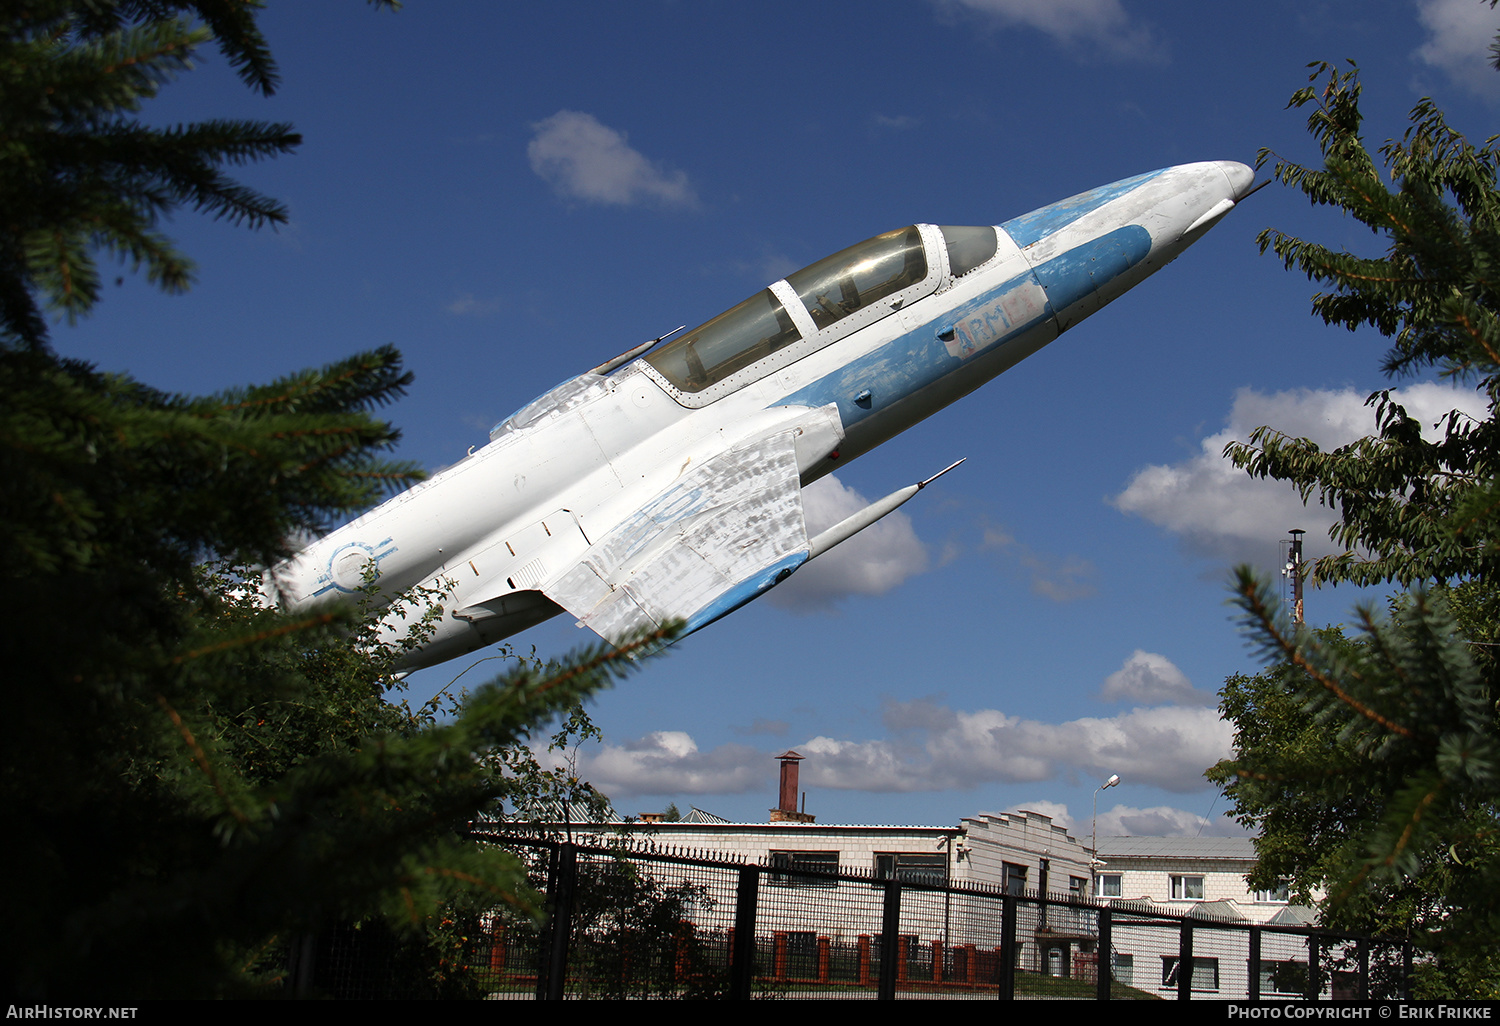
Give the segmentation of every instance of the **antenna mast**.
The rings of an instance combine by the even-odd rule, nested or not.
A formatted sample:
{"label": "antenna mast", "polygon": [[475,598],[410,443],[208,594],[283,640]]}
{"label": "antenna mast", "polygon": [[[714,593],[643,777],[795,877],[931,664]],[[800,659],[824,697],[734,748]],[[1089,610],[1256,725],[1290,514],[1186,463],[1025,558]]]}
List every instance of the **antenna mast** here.
{"label": "antenna mast", "polygon": [[1306,533],[1303,529],[1289,529],[1291,537],[1287,551],[1287,560],[1282,572],[1283,576],[1290,579],[1293,605],[1293,618],[1294,626],[1299,628],[1304,626],[1304,613],[1303,582],[1304,576],[1302,535]]}

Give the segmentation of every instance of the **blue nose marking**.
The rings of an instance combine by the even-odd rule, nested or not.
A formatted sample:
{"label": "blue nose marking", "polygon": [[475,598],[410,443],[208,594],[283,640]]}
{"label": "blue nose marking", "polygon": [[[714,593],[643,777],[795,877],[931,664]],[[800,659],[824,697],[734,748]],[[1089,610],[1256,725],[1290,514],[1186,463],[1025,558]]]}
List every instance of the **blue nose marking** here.
{"label": "blue nose marking", "polygon": [[1151,235],[1143,226],[1127,225],[1076,247],[1036,267],[1035,274],[1046,293],[1053,311],[1061,311],[1083,299],[1143,259],[1151,250]]}

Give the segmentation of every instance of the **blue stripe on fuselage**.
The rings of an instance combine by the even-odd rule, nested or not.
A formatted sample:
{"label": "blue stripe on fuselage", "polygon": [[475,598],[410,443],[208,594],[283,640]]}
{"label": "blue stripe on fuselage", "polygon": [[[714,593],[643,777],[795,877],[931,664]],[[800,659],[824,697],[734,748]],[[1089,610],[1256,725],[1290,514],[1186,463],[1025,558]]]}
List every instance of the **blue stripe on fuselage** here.
{"label": "blue stripe on fuselage", "polygon": [[[936,333],[940,323],[958,323],[958,315],[965,310],[988,307],[1032,276],[1043,286],[1048,299],[1044,312],[1026,322],[1017,324],[985,345],[981,351],[991,350],[1027,333],[1145,257],[1151,249],[1151,234],[1139,225],[1128,225],[1077,247],[1037,266],[1031,273],[1015,277],[986,292],[945,317],[896,338],[868,354],[843,365],[809,385],[777,401],[777,405],[803,405],[816,408],[835,402],[845,429],[961,368],[968,360],[951,354]],[[854,403],[854,397],[869,389],[872,399],[867,407]]]}
{"label": "blue stripe on fuselage", "polygon": [[1130,268],[1149,254],[1152,242],[1150,234],[1143,226],[1126,225],[1068,251],[1038,266],[1034,273],[1048,296],[1049,305],[1053,311],[1064,310]]}
{"label": "blue stripe on fuselage", "polygon": [[1022,249],[1028,247],[1110,201],[1131,191],[1143,183],[1162,173],[1165,169],[1160,169],[1100,187],[1007,221],[1001,226]]}

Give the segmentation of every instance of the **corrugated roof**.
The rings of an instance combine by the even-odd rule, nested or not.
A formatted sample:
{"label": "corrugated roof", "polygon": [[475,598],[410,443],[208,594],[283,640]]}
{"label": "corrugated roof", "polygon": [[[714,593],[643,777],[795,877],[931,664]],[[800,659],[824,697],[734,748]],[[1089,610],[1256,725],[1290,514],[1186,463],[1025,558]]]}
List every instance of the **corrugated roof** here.
{"label": "corrugated roof", "polygon": [[1227,900],[1199,902],[1187,910],[1183,914],[1189,917],[1215,920],[1220,921],[1233,921],[1248,922],[1247,917],[1241,912],[1233,901]]}
{"label": "corrugated roof", "polygon": [[1232,859],[1255,860],[1253,838],[1123,837],[1100,837],[1098,843],[1099,857],[1103,859],[1137,857],[1208,859]]}
{"label": "corrugated roof", "polygon": [[682,819],[682,823],[699,824],[727,824],[732,821],[695,807],[690,807],[690,813]]}
{"label": "corrugated roof", "polygon": [[1268,921],[1268,925],[1305,926],[1315,926],[1317,922],[1317,914],[1315,910],[1303,905],[1289,905],[1279,911]]}

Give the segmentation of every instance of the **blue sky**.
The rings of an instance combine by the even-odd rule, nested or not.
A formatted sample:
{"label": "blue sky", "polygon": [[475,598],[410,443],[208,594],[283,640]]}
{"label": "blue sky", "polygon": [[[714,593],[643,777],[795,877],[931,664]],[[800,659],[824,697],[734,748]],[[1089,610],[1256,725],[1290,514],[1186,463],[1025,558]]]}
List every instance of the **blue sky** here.
{"label": "blue sky", "polygon": [[[284,81],[271,100],[247,92],[212,54],[146,109],[160,124],[222,116],[293,122],[306,138],[296,155],[241,170],[243,179],[290,206],[289,226],[254,234],[184,212],[166,227],[200,266],[190,294],[164,297],[127,272],[89,320],[55,329],[57,349],[172,391],[208,392],[263,380],[389,342],[402,349],[417,382],[389,415],[405,431],[400,455],[437,470],[485,439],[488,427],[555,383],[680,324],[701,322],[790,271],[871,235],[908,223],[993,224],[1097,185],[1170,164],[1219,158],[1252,162],[1261,147],[1303,162],[1316,156],[1301,113],[1283,109],[1315,59],[1359,61],[1372,141],[1401,134],[1411,105],[1428,94],[1475,140],[1496,134],[1500,76],[1483,65],[1500,16],[1478,0],[1269,0],[1253,7],[1172,0],[923,0],[823,4],[680,2],[509,4],[416,1],[394,14],[352,3],[272,4],[262,19]],[[1377,238],[1275,184],[1256,194],[1175,263],[1008,374],[816,486],[808,511],[829,518],[967,456],[968,462],[888,519],[756,603],[698,634],[592,704],[606,742],[579,750],[579,765],[627,814],[688,805],[755,822],[774,801],[775,754],[800,750],[809,809],[823,822],[950,824],[969,814],[1023,807],[1056,814],[1087,834],[1092,788],[1114,771],[1125,781],[1101,800],[1100,833],[1234,832],[1200,772],[1228,750],[1214,695],[1226,675],[1256,669],[1224,603],[1229,566],[1245,559],[1274,570],[1287,527],[1308,528],[1310,553],[1326,550],[1327,513],[1227,468],[1218,452],[1263,422],[1334,445],[1369,430],[1363,398],[1379,386],[1380,336],[1326,328],[1307,312],[1312,285],[1256,251],[1255,235],[1268,225],[1371,253]],[[514,640],[549,656],[592,638],[563,616]],[[1431,415],[1476,400],[1437,384],[1407,381],[1413,406]],[[1309,619],[1339,621],[1362,596],[1338,590],[1310,595]],[[414,676],[412,694],[426,696],[465,669],[461,661]]]}

